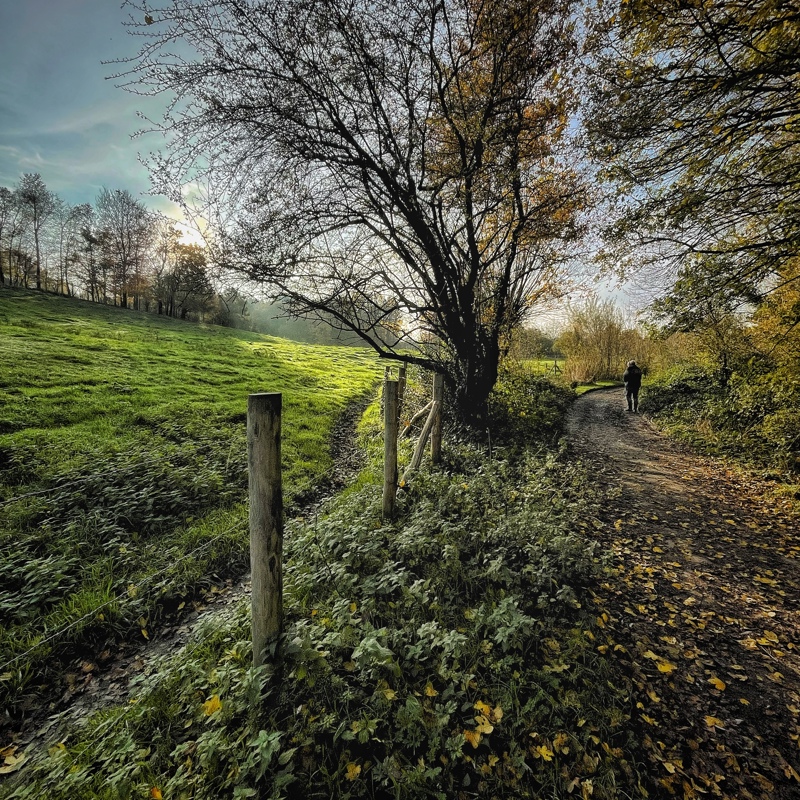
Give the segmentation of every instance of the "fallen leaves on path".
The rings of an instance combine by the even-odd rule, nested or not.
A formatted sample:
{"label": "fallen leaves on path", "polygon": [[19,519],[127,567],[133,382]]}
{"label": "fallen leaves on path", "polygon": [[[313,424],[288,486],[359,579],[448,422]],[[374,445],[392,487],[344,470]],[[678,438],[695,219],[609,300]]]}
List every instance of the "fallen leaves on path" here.
{"label": "fallen leaves on path", "polygon": [[599,478],[606,487],[606,505],[595,524],[587,525],[587,536],[600,540],[613,556],[613,577],[594,594],[598,612],[607,615],[599,648],[628,680],[638,733],[652,762],[653,794],[666,797],[780,800],[800,797],[800,620],[800,522],[786,506],[768,499],[767,487],[754,479],[745,479],[721,465],[674,449],[642,419],[619,418],[610,399],[592,398],[576,443],[579,454],[603,465]]}

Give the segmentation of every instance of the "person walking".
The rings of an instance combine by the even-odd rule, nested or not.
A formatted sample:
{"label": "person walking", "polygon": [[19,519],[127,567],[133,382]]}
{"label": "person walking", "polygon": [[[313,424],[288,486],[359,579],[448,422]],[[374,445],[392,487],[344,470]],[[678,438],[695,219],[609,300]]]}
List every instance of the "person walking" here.
{"label": "person walking", "polygon": [[638,398],[642,377],[642,371],[635,361],[632,360],[628,362],[627,367],[623,375],[623,382],[625,386],[628,411],[634,413],[638,412]]}

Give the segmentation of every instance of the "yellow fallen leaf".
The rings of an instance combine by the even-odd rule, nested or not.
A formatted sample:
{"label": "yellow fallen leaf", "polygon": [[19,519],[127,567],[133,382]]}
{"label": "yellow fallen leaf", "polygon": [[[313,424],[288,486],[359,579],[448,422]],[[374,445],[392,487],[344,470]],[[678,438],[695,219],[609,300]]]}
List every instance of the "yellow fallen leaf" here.
{"label": "yellow fallen leaf", "polygon": [[706,725],[711,728],[716,727],[724,727],[724,724],[722,720],[716,717],[707,715],[704,718]]}
{"label": "yellow fallen leaf", "polygon": [[654,690],[648,688],[647,693],[648,697],[650,698],[652,702],[656,703],[660,703],[660,698]]}
{"label": "yellow fallen leaf", "polygon": [[428,697],[435,697],[440,693],[431,685],[433,684],[429,681],[426,685],[424,690],[424,694]]}
{"label": "yellow fallen leaf", "polygon": [[3,764],[0,768],[0,774],[10,774],[19,770],[27,759],[26,754],[20,754],[19,756],[9,755],[5,757]]}
{"label": "yellow fallen leaf", "polygon": [[545,761],[551,761],[553,758],[553,751],[546,745],[542,745],[535,747],[532,751],[533,755],[537,758],[541,757]]}
{"label": "yellow fallen leaf", "polygon": [[723,681],[717,677],[712,677],[708,682],[714,686],[714,687],[720,691],[724,691],[726,689],[726,685],[724,681]]}
{"label": "yellow fallen leaf", "polygon": [[481,740],[481,735],[479,731],[464,730],[463,733],[467,742],[469,742],[476,750]]}
{"label": "yellow fallen leaf", "polygon": [[750,705],[750,702],[745,698],[740,698],[739,701],[742,705]]}
{"label": "yellow fallen leaf", "polygon": [[617,519],[614,524],[614,526],[617,530],[621,530],[623,523],[622,519]]}
{"label": "yellow fallen leaf", "polygon": [[392,689],[387,687],[382,689],[382,693],[386,700],[391,701],[395,700],[397,696],[396,691]]}
{"label": "yellow fallen leaf", "polygon": [[644,658],[657,661],[661,658],[657,655],[651,650],[647,650],[642,654]]}
{"label": "yellow fallen leaf", "polygon": [[497,705],[492,711],[490,717],[493,721],[497,722],[501,720],[503,716],[503,710],[501,706]]}
{"label": "yellow fallen leaf", "polygon": [[491,714],[491,707],[483,701],[478,701],[474,704],[474,708],[481,714],[487,717]]}
{"label": "yellow fallen leaf", "polygon": [[660,673],[670,673],[677,669],[677,666],[666,660],[662,660],[657,663],[657,667]]}
{"label": "yellow fallen leaf", "polygon": [[494,729],[493,726],[485,716],[479,715],[476,719],[476,731],[482,734],[488,734],[492,733]]}
{"label": "yellow fallen leaf", "polygon": [[348,762],[346,769],[346,776],[347,780],[351,781],[355,781],[359,776],[362,770],[361,766],[353,762]]}
{"label": "yellow fallen leaf", "polygon": [[221,701],[218,695],[214,693],[208,700],[203,703],[203,711],[206,716],[210,716],[222,709]]}
{"label": "yellow fallen leaf", "polygon": [[163,796],[161,790],[157,787],[151,787],[150,792],[150,796],[152,800],[163,800]]}
{"label": "yellow fallen leaf", "polygon": [[355,613],[357,609],[357,604],[354,602],[349,605],[349,609],[351,613]]}

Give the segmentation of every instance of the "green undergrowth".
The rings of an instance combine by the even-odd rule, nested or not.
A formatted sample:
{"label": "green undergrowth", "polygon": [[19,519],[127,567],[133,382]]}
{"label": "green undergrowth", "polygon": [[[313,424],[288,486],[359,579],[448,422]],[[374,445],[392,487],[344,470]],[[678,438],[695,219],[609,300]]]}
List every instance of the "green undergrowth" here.
{"label": "green undergrowth", "polygon": [[44,683],[59,675],[62,660],[94,654],[112,641],[131,637],[141,642],[162,616],[214,580],[244,572],[248,557],[246,419],[247,394],[259,391],[282,391],[284,492],[290,502],[315,487],[331,465],[329,442],[335,421],[348,404],[371,393],[380,372],[374,358],[362,349],[303,345],[258,334],[176,321],[33,292],[0,290],[0,615],[0,704],[13,713],[38,702]]}
{"label": "green undergrowth", "polygon": [[574,387],[575,393],[579,396],[588,392],[606,388],[619,387],[624,385],[617,381],[612,381],[599,381],[588,384],[579,384]]}
{"label": "green undergrowth", "polygon": [[795,483],[800,475],[800,381],[784,373],[752,371],[746,375],[733,371],[726,386],[722,385],[718,372],[697,366],[682,366],[659,376],[643,387],[643,406],[675,437],[711,454],[732,459],[750,468],[754,468]]}
{"label": "green undergrowth", "polygon": [[[13,798],[293,798],[502,798],[616,798],[638,796],[638,775],[627,693],[595,646],[605,620],[593,602],[592,587],[606,575],[602,557],[583,532],[596,502],[584,475],[552,442],[569,395],[542,382],[506,379],[493,401],[492,443],[449,431],[442,466],[417,471],[399,497],[394,521],[381,520],[381,489],[377,467],[368,468],[359,485],[329,504],[323,514],[288,524],[284,548],[285,631],[269,652],[269,666],[252,669],[247,601],[205,624],[185,650],[172,655],[153,676],[140,681],[129,703],[105,710],[26,769],[10,792]],[[376,403],[362,421],[361,434],[373,451],[380,438]]]}

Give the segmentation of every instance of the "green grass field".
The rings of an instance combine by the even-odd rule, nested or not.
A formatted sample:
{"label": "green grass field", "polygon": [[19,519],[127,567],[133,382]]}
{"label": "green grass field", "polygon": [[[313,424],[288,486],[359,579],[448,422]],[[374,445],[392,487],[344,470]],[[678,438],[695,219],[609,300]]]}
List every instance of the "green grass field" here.
{"label": "green grass field", "polygon": [[17,702],[41,671],[54,648],[71,655],[77,645],[102,642],[112,635],[144,635],[161,609],[192,593],[201,581],[243,570],[247,560],[245,427],[247,394],[260,391],[282,391],[284,491],[289,501],[314,485],[330,465],[329,436],[337,416],[351,402],[367,394],[380,376],[378,364],[367,350],[305,345],[242,331],[193,324],[42,294],[5,289],[0,292],[0,677],[0,698]]}

